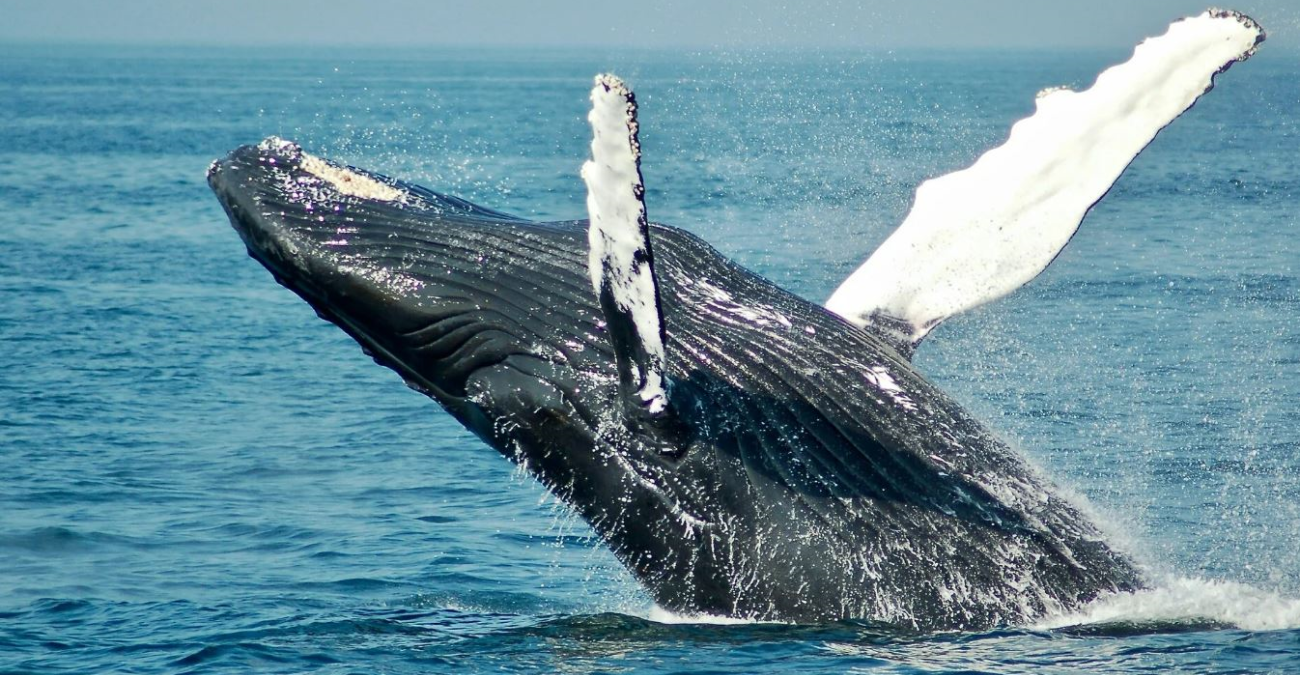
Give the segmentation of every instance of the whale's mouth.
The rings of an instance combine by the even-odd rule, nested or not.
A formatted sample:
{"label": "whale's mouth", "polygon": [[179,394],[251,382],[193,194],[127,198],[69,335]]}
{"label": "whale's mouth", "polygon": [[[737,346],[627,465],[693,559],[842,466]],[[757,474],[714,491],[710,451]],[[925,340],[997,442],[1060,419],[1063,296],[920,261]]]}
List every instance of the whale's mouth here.
{"label": "whale's mouth", "polygon": [[[454,411],[466,396],[466,381],[477,372],[514,357],[565,361],[607,351],[603,346],[584,344],[600,322],[585,279],[585,237],[581,223],[534,223],[379,175],[313,156],[292,143],[273,137],[259,144],[240,147],[211,165],[207,179],[250,252],[274,277],[355,338],[369,354]],[[556,345],[553,353],[539,354],[548,345]]]}
{"label": "whale's mouth", "polygon": [[375,179],[331,164],[304,152],[295,144],[272,137],[255,146],[242,146],[209,167],[208,181],[252,256],[273,272],[278,280],[296,290],[310,290],[329,277],[339,275],[345,271],[349,235],[359,228],[347,226],[348,217],[325,219],[331,214],[340,214],[349,196],[383,195],[385,202],[400,203],[403,196],[400,191]]}
{"label": "whale's mouth", "polygon": [[[252,255],[270,270],[280,282],[296,291],[311,292],[317,300],[324,296],[379,295],[390,302],[413,295],[424,285],[417,276],[404,274],[381,264],[398,244],[395,231],[379,232],[385,223],[392,225],[408,208],[414,213],[429,206],[416,192],[384,177],[330,162],[305,152],[296,144],[273,137],[257,145],[240,147],[209,167],[208,181]],[[393,240],[386,251],[374,245],[382,238]]]}
{"label": "whale's mouth", "polygon": [[255,146],[242,146],[209,167],[208,180],[250,255],[268,269],[278,282],[301,296],[324,318],[340,326],[362,345],[363,349],[400,372],[407,381],[443,400],[451,394],[423,376],[395,352],[395,345],[383,335],[411,331],[418,323],[413,294],[424,286],[420,279],[390,272],[381,277],[375,274],[379,257],[369,256],[355,245],[374,237],[352,213],[357,205],[390,203],[396,207],[412,201],[406,192],[376,177],[334,164],[304,152],[296,144],[272,137]]}

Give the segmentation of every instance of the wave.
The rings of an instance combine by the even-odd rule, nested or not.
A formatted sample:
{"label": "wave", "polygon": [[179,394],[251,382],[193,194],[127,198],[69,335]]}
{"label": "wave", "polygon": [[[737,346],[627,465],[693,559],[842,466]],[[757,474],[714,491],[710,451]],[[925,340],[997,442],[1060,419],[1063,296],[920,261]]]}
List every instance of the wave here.
{"label": "wave", "polygon": [[1129,625],[1182,625],[1194,627],[1233,627],[1250,631],[1268,631],[1300,628],[1300,598],[1291,598],[1242,583],[1191,577],[1178,577],[1164,580],[1152,589],[1103,597],[1078,611],[1048,617],[1035,624],[1032,628],[1050,630],[1086,626]]}
{"label": "wave", "polygon": [[[1051,615],[1025,627],[1030,630],[1101,633],[1107,634],[1180,632],[1186,630],[1238,629],[1253,631],[1300,630],[1300,599],[1238,582],[1191,577],[1170,577],[1145,590],[1105,596],[1076,611]],[[648,610],[621,610],[630,615],[660,624],[744,625],[774,623],[705,614],[680,614],[653,604]]]}
{"label": "wave", "polygon": [[737,618],[706,614],[682,614],[663,608],[658,605],[653,605],[648,611],[632,613],[655,623],[671,625],[688,624],[733,625],[768,623],[783,623],[781,622],[764,622],[753,619]]}

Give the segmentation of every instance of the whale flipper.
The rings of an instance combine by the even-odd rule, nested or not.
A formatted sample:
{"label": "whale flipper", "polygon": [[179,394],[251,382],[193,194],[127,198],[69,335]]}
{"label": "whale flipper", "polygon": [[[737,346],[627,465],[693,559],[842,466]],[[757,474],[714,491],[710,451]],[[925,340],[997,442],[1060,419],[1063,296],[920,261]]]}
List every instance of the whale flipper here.
{"label": "whale flipper", "polygon": [[632,423],[659,426],[670,416],[664,326],[644,198],[635,96],[619,78],[607,74],[597,76],[590,97],[593,105],[588,117],[593,131],[592,158],[583,165],[581,174],[588,188],[589,237],[588,272],[605,318],[605,327],[615,352],[622,396]]}
{"label": "whale flipper", "polygon": [[1251,18],[1229,11],[1212,10],[1172,24],[1166,34],[1139,43],[1130,60],[1101,73],[1092,88],[1081,92],[1059,89],[1040,92],[1035,113],[1013,125],[1007,142],[983,155],[970,167],[923,183],[916,192],[913,208],[899,228],[832,294],[825,307],[855,324],[884,337],[908,356],[932,329],[948,317],[1009,294],[1041,273],[1072,238],[1085,214],[1105,194],[1129,164],[1159,132],[1213,87],[1214,75],[1249,57],[1266,35]]}

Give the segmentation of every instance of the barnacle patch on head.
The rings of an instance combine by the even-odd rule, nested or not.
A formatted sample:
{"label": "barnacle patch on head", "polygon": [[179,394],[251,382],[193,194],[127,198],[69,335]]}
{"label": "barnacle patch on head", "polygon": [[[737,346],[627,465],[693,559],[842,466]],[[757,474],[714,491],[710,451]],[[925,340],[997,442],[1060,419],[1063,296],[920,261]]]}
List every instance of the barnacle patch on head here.
{"label": "barnacle patch on head", "polygon": [[304,152],[298,144],[272,135],[258,144],[258,149],[267,155],[263,161],[275,166],[278,160],[296,161],[302,170],[329,184],[342,195],[366,199],[397,202],[403,200],[405,192],[345,167],[339,166],[321,158]]}
{"label": "barnacle patch on head", "polygon": [[321,158],[302,152],[299,166],[305,171],[329,183],[340,193],[348,196],[381,201],[400,201],[405,193],[395,188],[341,166],[334,165]]}

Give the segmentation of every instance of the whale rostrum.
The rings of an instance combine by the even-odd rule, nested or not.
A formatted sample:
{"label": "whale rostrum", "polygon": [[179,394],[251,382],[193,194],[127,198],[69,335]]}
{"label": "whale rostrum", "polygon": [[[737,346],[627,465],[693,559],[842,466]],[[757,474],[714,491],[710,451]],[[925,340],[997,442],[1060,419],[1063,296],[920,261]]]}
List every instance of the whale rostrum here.
{"label": "whale rostrum", "polygon": [[[592,156],[580,172],[588,188],[587,220],[535,222],[310,154],[296,144],[274,138],[237,149],[212,165],[207,178],[252,256],[284,284],[493,448],[525,468],[587,522],[661,607],[682,613],[807,622],[863,617],[923,629],[974,629],[1026,621],[1145,585],[1141,569],[1045,477],[915,370],[909,356],[940,320],[1011,291],[1040,272],[1068,241],[1084,215],[1158,130],[1188,108],[1226,66],[1249,55],[1264,35],[1253,20],[1214,10],[1174,24],[1166,35],[1144,42],[1130,62],[1105,72],[1088,92],[1045,94],[1034,117],[1015,126],[1009,141],[967,170],[925,183],[906,222],[834,295],[826,308],[796,296],[743,268],[684,230],[648,220],[635,97],[614,75],[599,75],[591,92]],[[1031,163],[1020,173],[1004,170],[1020,161]]]}

